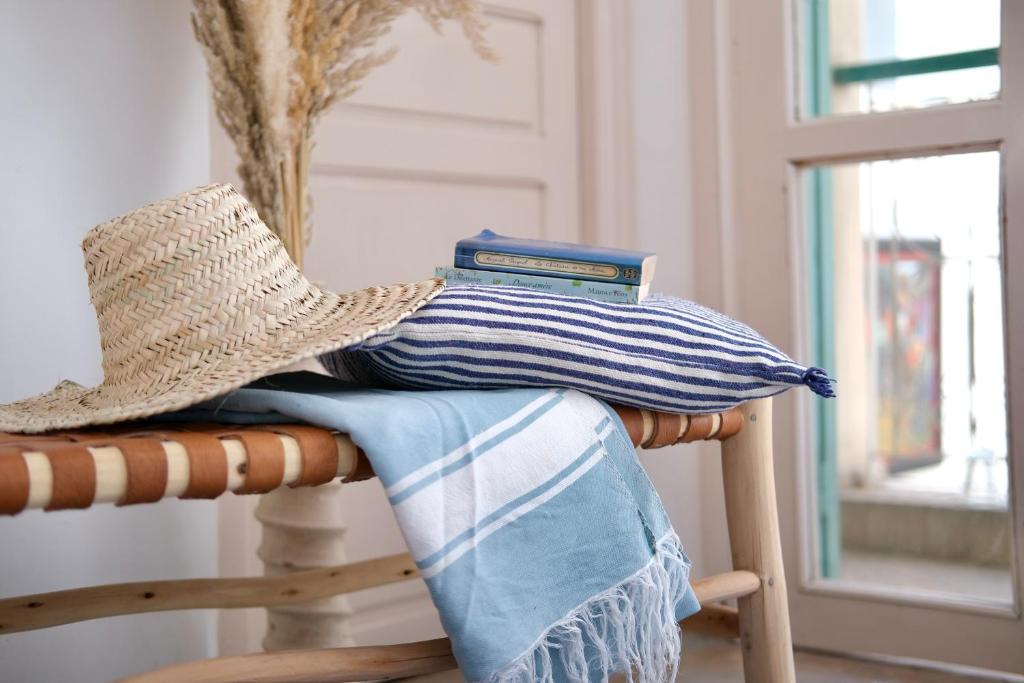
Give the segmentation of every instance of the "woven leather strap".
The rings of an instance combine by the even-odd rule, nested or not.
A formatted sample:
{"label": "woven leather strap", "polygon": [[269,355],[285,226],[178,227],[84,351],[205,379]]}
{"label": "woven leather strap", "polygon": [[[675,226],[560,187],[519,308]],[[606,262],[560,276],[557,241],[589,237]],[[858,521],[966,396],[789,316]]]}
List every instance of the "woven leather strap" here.
{"label": "woven leather strap", "polygon": [[220,441],[216,436],[191,432],[174,434],[174,440],[184,446],[188,455],[190,470],[189,483],[181,498],[187,499],[204,498],[216,498],[227,489],[227,476],[228,466],[226,454]]}
{"label": "woven leather strap", "polygon": [[30,487],[28,467],[19,449],[0,447],[0,515],[11,515],[16,514],[24,509],[28,502]]}
{"label": "woven leather strap", "polygon": [[[237,493],[262,493],[282,486],[287,471],[290,486],[313,486],[336,480],[341,455],[338,437],[328,430],[302,425],[275,425],[243,426],[187,423],[170,425],[110,427],[36,435],[0,434],[0,515],[16,514],[27,507],[46,506],[47,510],[87,507],[98,500],[122,505],[153,502],[169,495],[169,490],[181,491],[181,498],[215,498],[228,490],[230,480]],[[742,428],[742,414],[737,408],[714,415],[679,415],[632,408],[616,407],[632,443],[648,449],[707,438],[726,439]],[[239,440],[245,448],[246,460],[240,464],[241,487],[236,477],[229,478],[229,460],[223,439]],[[362,451],[357,451],[354,465],[343,481],[357,481],[375,476],[369,461]],[[296,476],[294,468],[286,469],[290,456],[281,437],[289,437],[297,443],[302,464]],[[117,462],[116,455],[95,449],[114,446],[123,457],[124,470],[109,465]],[[97,462],[103,461],[105,469],[97,473]],[[187,471],[181,456],[188,458]],[[45,476],[47,464],[52,476]]]}
{"label": "woven leather strap", "polygon": [[167,488],[168,470],[167,460],[161,439],[137,437],[110,440],[109,445],[119,448],[124,457],[127,473],[126,492],[117,505],[123,505],[156,502],[163,498]]}
{"label": "woven leather strap", "polygon": [[298,425],[292,426],[276,426],[268,428],[276,433],[290,436],[298,442],[302,456],[302,470],[298,479],[289,486],[293,487],[320,485],[331,481],[337,476],[339,456],[337,442],[333,434],[322,429]]}
{"label": "woven leather strap", "polygon": [[89,507],[94,500],[96,488],[96,474],[95,463],[92,456],[86,447],[78,444],[69,444],[48,449],[44,452],[50,463],[52,471],[52,497],[45,510],[51,510]]}
{"label": "woven leather strap", "polygon": [[276,434],[256,431],[242,431],[219,434],[221,438],[237,438],[244,444],[246,452],[245,477],[243,485],[237,492],[243,494],[264,493],[279,487],[283,480],[285,468],[285,452],[283,444]]}

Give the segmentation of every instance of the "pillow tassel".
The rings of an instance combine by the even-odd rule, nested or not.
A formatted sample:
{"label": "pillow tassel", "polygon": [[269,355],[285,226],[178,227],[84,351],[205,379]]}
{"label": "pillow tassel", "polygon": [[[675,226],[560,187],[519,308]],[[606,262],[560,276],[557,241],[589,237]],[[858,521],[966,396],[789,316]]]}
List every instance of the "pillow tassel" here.
{"label": "pillow tassel", "polygon": [[836,394],[833,386],[837,380],[830,378],[822,368],[814,367],[810,367],[805,370],[801,379],[803,384],[807,385],[814,393],[825,398],[834,398]]}

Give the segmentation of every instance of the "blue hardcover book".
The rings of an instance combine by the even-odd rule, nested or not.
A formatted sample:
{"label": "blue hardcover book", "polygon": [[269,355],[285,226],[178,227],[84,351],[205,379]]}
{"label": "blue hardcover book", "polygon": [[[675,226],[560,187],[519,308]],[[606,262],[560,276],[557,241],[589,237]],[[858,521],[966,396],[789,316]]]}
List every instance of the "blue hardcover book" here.
{"label": "blue hardcover book", "polygon": [[520,273],[550,277],[636,285],[649,285],[653,279],[656,255],[650,253],[566,243],[501,236],[490,230],[484,230],[479,235],[461,240],[456,244],[454,265],[458,268]]}
{"label": "blue hardcover book", "polygon": [[448,286],[471,285],[519,287],[541,292],[575,296],[613,303],[636,304],[643,300],[648,293],[649,285],[635,285],[550,277],[511,273],[439,266],[435,270],[435,275],[445,279]]}

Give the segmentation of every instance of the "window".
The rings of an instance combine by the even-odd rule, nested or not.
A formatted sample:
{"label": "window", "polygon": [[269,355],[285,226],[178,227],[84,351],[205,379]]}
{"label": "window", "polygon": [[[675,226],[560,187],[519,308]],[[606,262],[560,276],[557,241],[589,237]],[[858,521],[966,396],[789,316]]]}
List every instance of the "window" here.
{"label": "window", "polygon": [[814,346],[824,365],[835,368],[842,386],[835,404],[819,404],[818,432],[821,577],[921,588],[1009,603],[1012,597],[1010,528],[1007,507],[1008,478],[999,201],[999,152],[981,152],[808,167],[802,171],[811,254],[810,273],[818,296],[811,298]]}
{"label": "window", "polygon": [[1000,68],[998,62],[1000,23],[999,0],[804,0],[803,20],[808,38],[804,42],[805,99],[802,114],[806,118],[837,114],[879,112],[995,98],[1000,92]]}
{"label": "window", "polygon": [[[838,380],[836,401],[821,401],[793,391],[773,403],[776,480],[795,644],[807,647],[934,660],[1012,672],[1024,671],[1024,622],[1020,591],[1024,583],[1024,438],[1011,432],[1024,426],[1024,376],[1016,365],[1024,352],[1024,225],[1021,211],[1024,168],[1024,42],[1007,38],[1024,22],[1024,2],[980,0],[722,0],[725,12],[711,12],[710,1],[695,5],[694,45],[712,44],[696,73],[725,81],[691,101],[698,121],[718,121],[717,136],[694,135],[698,158],[718,171],[693,194],[698,217],[720,229],[700,246],[709,255],[708,292],[720,291],[726,308],[801,359],[828,368]],[[984,63],[964,62],[963,54],[980,52]],[[929,87],[911,92],[917,77]]]}

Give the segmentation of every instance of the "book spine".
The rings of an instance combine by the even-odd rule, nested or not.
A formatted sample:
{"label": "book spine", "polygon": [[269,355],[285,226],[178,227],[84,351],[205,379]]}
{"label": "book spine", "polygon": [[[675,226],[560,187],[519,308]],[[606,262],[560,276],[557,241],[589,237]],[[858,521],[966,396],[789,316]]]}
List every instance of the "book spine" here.
{"label": "book spine", "polygon": [[448,286],[471,285],[521,287],[535,291],[588,298],[594,300],[607,302],[635,304],[639,302],[640,288],[629,284],[612,283],[539,276],[523,274],[451,267],[438,267],[435,271],[435,276],[444,278]]}
{"label": "book spine", "polygon": [[576,250],[564,258],[515,253],[510,251],[489,250],[485,248],[463,248],[456,252],[454,265],[459,268],[518,273],[554,278],[579,279],[598,282],[640,285],[642,278],[643,260],[639,259],[618,262],[588,259],[585,250]]}

